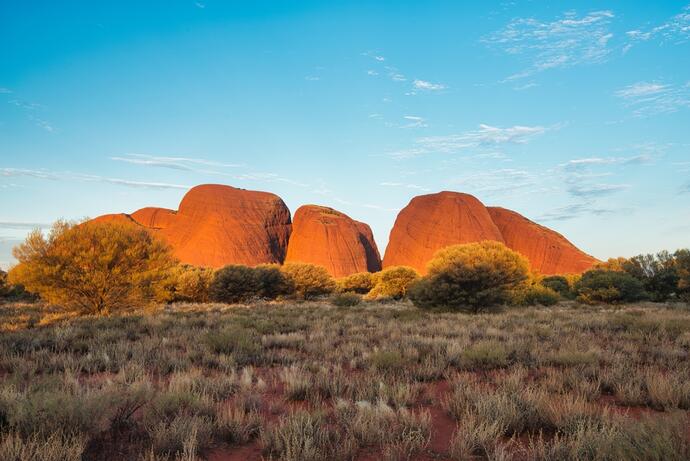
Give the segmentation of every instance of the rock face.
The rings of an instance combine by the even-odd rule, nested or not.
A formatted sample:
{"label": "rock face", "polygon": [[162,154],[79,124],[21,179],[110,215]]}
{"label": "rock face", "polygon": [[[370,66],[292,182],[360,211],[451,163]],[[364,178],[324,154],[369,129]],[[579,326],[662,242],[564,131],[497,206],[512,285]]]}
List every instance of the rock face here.
{"label": "rock face", "polygon": [[400,213],[391,232],[383,263],[384,267],[403,265],[413,267],[424,275],[428,262],[439,249],[450,245],[489,240],[499,241],[527,257],[534,269],[545,275],[572,273],[580,273],[590,268],[597,260],[578,249],[560,234],[525,218],[519,214],[502,208],[487,208],[473,196],[455,192],[441,192],[439,193],[415,197]]}
{"label": "rock face", "polygon": [[426,266],[437,250],[450,245],[488,240],[504,242],[501,233],[492,220],[485,206],[477,199],[471,195],[454,192],[441,192],[434,194],[417,196],[400,212],[391,231],[383,262],[383,267],[400,266],[410,266],[422,274],[426,273]]}
{"label": "rock face", "polygon": [[489,207],[488,211],[503,236],[506,245],[512,249],[526,256],[530,261],[532,268],[545,275],[575,273],[581,273],[592,267],[598,260],[580,250],[559,233],[538,224],[513,211],[498,207]]}
{"label": "rock face", "polygon": [[370,271],[374,272],[381,269],[380,255],[374,241],[372,232],[368,225],[354,220],[342,213],[331,208],[313,205],[307,205],[299,208],[294,215],[292,232],[287,251],[286,262],[302,262],[320,265],[324,267],[335,277],[347,276],[354,273]]}
{"label": "rock face", "polygon": [[144,208],[131,214],[106,215],[95,219],[102,221],[112,221],[133,222],[143,226],[164,239],[172,246],[175,255],[181,262],[200,266],[219,267],[229,264],[242,264],[252,266],[263,263],[280,263],[284,260],[291,229],[290,212],[282,200],[272,193],[245,190],[222,185],[201,185],[193,188],[184,196],[177,211],[160,208]]}

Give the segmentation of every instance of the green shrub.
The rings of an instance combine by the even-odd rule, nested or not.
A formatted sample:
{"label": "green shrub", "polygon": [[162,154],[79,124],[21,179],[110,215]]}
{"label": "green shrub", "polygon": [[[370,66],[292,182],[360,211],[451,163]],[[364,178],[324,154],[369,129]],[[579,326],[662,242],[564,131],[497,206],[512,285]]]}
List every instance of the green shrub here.
{"label": "green shrub", "polygon": [[540,282],[541,285],[554,291],[564,298],[569,299],[574,299],[575,295],[568,280],[565,276],[559,275],[551,275],[543,278]]}
{"label": "green shrub", "polygon": [[580,280],[576,283],[575,288],[578,295],[578,299],[582,302],[590,304],[603,303],[613,303],[634,302],[644,299],[646,295],[642,283],[634,277],[625,272],[598,269],[594,269],[583,274]]}
{"label": "green shrub", "polygon": [[373,274],[372,278],[374,286],[366,297],[370,299],[385,298],[389,298],[397,300],[403,299],[407,297],[410,287],[419,279],[419,275],[414,269],[404,266],[397,266],[384,269],[383,271]]}
{"label": "green shrub", "polygon": [[511,297],[510,304],[518,306],[536,306],[534,305],[551,306],[557,304],[560,299],[559,293],[545,286],[538,284],[534,284],[514,291]]}
{"label": "green shrub", "polygon": [[342,293],[350,292],[365,295],[369,293],[374,286],[374,281],[373,274],[366,272],[360,272],[362,273],[357,273],[341,278],[336,281],[338,291]]}
{"label": "green shrub", "polygon": [[476,313],[493,305],[500,304],[508,300],[511,292],[527,280],[529,272],[527,260],[518,253],[509,249],[499,242],[486,241],[478,243],[451,246],[438,251],[428,266],[428,275],[415,285],[410,292],[410,297],[415,305],[422,308],[433,308],[442,307]]}
{"label": "green shrub", "polygon": [[254,269],[241,265],[230,265],[217,270],[209,288],[209,295],[211,300],[218,302],[231,303],[246,302],[257,296],[259,291],[259,287],[255,275]]}
{"label": "green shrub", "polygon": [[279,264],[265,264],[254,267],[254,276],[256,281],[257,293],[258,297],[265,299],[275,299],[281,296],[290,294],[292,290],[291,284],[281,270]]}
{"label": "green shrub", "polygon": [[333,279],[324,267],[311,264],[295,262],[291,262],[282,266],[281,270],[290,284],[292,293],[299,299],[313,299],[320,296],[327,295],[333,292],[336,286]]}
{"label": "green shrub", "polygon": [[331,298],[331,303],[336,306],[341,307],[348,307],[355,306],[361,303],[362,298],[359,294],[348,292],[350,293],[339,293],[335,295]]}

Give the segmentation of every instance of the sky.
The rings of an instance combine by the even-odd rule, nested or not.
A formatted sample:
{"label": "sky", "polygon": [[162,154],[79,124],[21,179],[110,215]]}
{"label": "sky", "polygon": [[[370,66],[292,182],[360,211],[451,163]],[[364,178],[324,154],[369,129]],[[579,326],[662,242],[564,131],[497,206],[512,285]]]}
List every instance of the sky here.
{"label": "sky", "polygon": [[558,231],[588,253],[602,259],[690,246],[690,4],[685,1],[471,2],[443,1],[266,1],[236,2],[215,0],[121,1],[115,2],[0,0],[0,267],[12,265],[11,250],[32,228],[46,228],[57,219],[77,220],[113,212],[132,212],[144,206],[176,207],[187,189],[201,183],[218,183],[279,194],[293,213],[302,204],[328,205],[371,225],[382,255],[398,211],[417,195],[449,190],[472,193],[486,204],[507,207]]}

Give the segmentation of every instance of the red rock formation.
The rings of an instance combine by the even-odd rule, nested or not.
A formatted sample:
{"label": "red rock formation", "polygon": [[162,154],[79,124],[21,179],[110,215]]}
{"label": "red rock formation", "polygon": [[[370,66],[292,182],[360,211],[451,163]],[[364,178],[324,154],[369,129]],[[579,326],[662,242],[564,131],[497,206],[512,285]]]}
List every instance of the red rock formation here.
{"label": "red rock formation", "polygon": [[245,190],[222,185],[201,185],[190,189],[181,201],[178,212],[160,208],[144,208],[130,215],[106,215],[95,219],[103,221],[120,220],[138,223],[170,243],[177,258],[184,263],[202,266],[219,267],[232,263],[252,266],[263,263],[281,263],[284,259],[291,229],[290,213],[283,201],[272,193]]}
{"label": "red rock formation", "polygon": [[525,218],[519,214],[502,208],[487,208],[478,200],[470,195],[453,192],[443,192],[416,197],[400,213],[391,232],[383,263],[384,267],[399,265],[411,266],[424,274],[428,262],[437,250],[450,245],[487,240],[498,241],[527,257],[533,269],[545,275],[556,274],[581,273],[590,268],[597,260],[578,249],[560,234]]}
{"label": "red rock formation", "polygon": [[513,211],[498,207],[489,207],[488,210],[493,220],[501,232],[507,246],[527,257],[531,264],[532,268],[545,275],[577,273],[581,273],[589,269],[596,263],[597,259],[581,251],[559,233],[538,224]]}
{"label": "red rock formation", "polygon": [[400,212],[391,231],[383,262],[383,267],[403,265],[412,267],[422,274],[426,273],[426,266],[437,250],[450,245],[487,240],[504,241],[500,232],[492,220],[485,206],[476,198],[467,194],[446,191],[434,194],[417,196]]}
{"label": "red rock formation", "polygon": [[380,257],[371,230],[368,225],[354,220],[346,215],[331,208],[312,205],[307,205],[299,208],[294,215],[292,232],[287,251],[286,261],[303,262],[324,266],[333,277],[340,277],[359,272],[372,271],[377,271],[381,269]]}

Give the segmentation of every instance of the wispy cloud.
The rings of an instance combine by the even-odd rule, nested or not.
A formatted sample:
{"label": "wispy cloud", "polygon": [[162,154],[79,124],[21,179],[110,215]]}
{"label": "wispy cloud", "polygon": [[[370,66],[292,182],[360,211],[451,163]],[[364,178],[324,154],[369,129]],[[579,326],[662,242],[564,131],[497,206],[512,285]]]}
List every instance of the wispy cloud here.
{"label": "wispy cloud", "polygon": [[459,134],[440,136],[433,136],[418,138],[415,142],[415,147],[397,151],[389,152],[388,156],[398,159],[410,158],[433,153],[440,153],[449,154],[456,153],[465,149],[494,146],[501,144],[524,144],[551,129],[543,126],[526,126],[516,125],[512,127],[501,128],[485,124],[481,124],[477,130],[470,131]]}
{"label": "wispy cloud", "polygon": [[98,182],[138,188],[159,189],[190,189],[189,185],[172,184],[159,182],[138,181],[84,174],[68,172],[52,172],[45,170],[19,169],[15,168],[0,168],[0,176],[9,177],[29,177],[39,179],[60,181]]}
{"label": "wispy cloud", "polygon": [[428,127],[425,118],[417,116],[407,115],[403,117],[406,121],[406,123],[400,127],[405,129],[414,128],[421,128]]}
{"label": "wispy cloud", "polygon": [[422,80],[414,79],[413,86],[417,89],[421,90],[436,91],[442,90],[447,88],[447,86],[443,84],[438,83],[434,83]]}
{"label": "wispy cloud", "polygon": [[133,164],[137,165],[188,171],[202,172],[206,173],[208,170],[199,170],[199,167],[237,168],[242,166],[241,164],[225,163],[200,158],[165,156],[158,156],[146,154],[126,154],[123,156],[116,156],[110,157],[111,160]]}
{"label": "wispy cloud", "polygon": [[690,107],[690,87],[687,85],[680,86],[656,82],[639,82],[623,88],[615,92],[616,96],[624,101],[627,106],[633,109],[633,115],[637,117],[641,117],[666,113],[672,113],[684,108]]}
{"label": "wispy cloud", "polygon": [[509,194],[514,197],[517,192],[526,193],[533,193],[544,189],[543,182],[540,174],[524,169],[503,168],[494,170],[470,172],[462,176],[450,179],[448,183],[465,191],[466,191],[486,197],[494,197]]}
{"label": "wispy cloud", "polygon": [[195,2],[194,4],[197,8],[204,9],[206,8],[206,5],[204,3],[200,2]]}
{"label": "wispy cloud", "polygon": [[379,185],[383,187],[388,187],[403,188],[417,190],[422,191],[426,192],[431,190],[430,189],[416,184],[410,184],[398,182],[381,182]]}
{"label": "wispy cloud", "polygon": [[683,43],[690,39],[690,5],[683,7],[683,11],[677,14],[660,24],[651,28],[645,29],[637,29],[626,32],[627,37],[631,40],[630,46],[635,43],[653,40],[661,40],[662,42]]}
{"label": "wispy cloud", "polygon": [[12,94],[12,90],[11,90],[8,88],[4,87],[0,87],[0,94]]}
{"label": "wispy cloud", "polygon": [[579,203],[575,203],[556,208],[537,217],[538,221],[546,222],[551,221],[562,221],[574,219],[586,215],[593,215],[598,216],[611,214],[623,211],[620,209],[609,208],[597,206],[593,200],[588,200]]}
{"label": "wispy cloud", "polygon": [[522,78],[550,69],[571,67],[584,64],[598,63],[606,60],[611,52],[609,42],[613,35],[608,28],[614,16],[613,12],[606,10],[592,12],[580,17],[573,11],[567,12],[559,19],[549,22],[545,22],[532,18],[515,18],[505,27],[485,37],[482,41],[488,45],[500,49],[510,55],[523,56],[528,63],[528,67],[522,71],[509,77],[507,81]]}
{"label": "wispy cloud", "polygon": [[51,226],[49,223],[29,222],[2,221],[0,224],[0,229],[23,230],[30,230],[38,228],[47,228]]}

